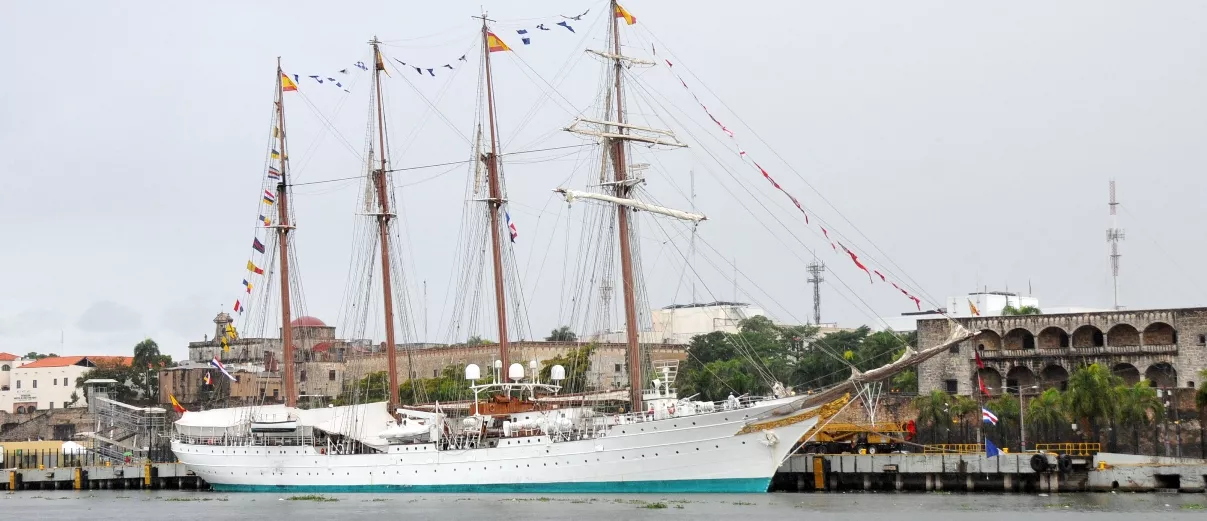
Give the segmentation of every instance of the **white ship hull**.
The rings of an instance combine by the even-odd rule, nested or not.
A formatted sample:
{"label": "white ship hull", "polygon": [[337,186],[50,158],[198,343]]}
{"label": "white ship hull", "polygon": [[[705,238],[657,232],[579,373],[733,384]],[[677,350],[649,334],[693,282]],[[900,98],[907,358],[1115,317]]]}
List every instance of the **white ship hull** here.
{"label": "white ship hull", "polygon": [[462,450],[440,450],[432,443],[389,446],[386,453],[343,455],[326,454],[321,447],[308,446],[214,445],[173,441],[172,448],[181,462],[216,489],[224,491],[409,492],[765,492],[774,473],[796,441],[818,422],[817,408],[799,412],[775,428],[742,432],[754,418],[793,401],[786,398],[739,409],[613,426],[600,438],[554,442],[547,436],[500,438],[497,447]]}

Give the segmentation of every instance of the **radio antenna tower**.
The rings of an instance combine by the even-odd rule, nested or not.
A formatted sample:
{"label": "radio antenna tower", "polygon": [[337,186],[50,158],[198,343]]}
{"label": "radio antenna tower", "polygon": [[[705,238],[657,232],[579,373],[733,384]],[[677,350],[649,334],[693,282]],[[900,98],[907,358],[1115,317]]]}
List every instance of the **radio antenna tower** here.
{"label": "radio antenna tower", "polygon": [[1125,233],[1122,229],[1118,228],[1117,221],[1117,205],[1115,181],[1112,178],[1109,183],[1109,193],[1110,199],[1109,204],[1111,220],[1111,227],[1107,229],[1106,237],[1110,247],[1110,253],[1109,257],[1112,273],[1114,310],[1118,310],[1122,309],[1119,303],[1118,278],[1119,274],[1119,261],[1120,255],[1118,251],[1118,243],[1125,238]]}
{"label": "radio antenna tower", "polygon": [[824,263],[815,261],[807,265],[807,271],[811,276],[807,282],[813,285],[813,303],[814,325],[821,325],[821,319],[820,283],[824,281],[821,274],[825,269]]}

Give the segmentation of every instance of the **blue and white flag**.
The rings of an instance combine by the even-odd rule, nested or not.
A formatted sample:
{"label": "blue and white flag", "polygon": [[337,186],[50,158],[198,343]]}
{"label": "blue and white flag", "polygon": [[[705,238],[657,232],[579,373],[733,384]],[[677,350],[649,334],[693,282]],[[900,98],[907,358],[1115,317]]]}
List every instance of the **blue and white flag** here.
{"label": "blue and white flag", "polygon": [[986,438],[985,442],[986,448],[986,455],[990,458],[998,456],[1005,453],[997,447],[993,442]]}
{"label": "blue and white flag", "polygon": [[516,238],[518,237],[518,232],[515,224],[511,222],[509,212],[505,212],[506,221],[508,229],[510,234],[511,242],[515,242]]}

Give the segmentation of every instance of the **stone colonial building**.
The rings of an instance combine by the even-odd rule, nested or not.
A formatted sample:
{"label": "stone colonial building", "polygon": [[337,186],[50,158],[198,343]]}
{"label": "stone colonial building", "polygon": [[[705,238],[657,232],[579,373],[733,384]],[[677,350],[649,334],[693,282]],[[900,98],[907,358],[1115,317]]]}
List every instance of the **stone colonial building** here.
{"label": "stone colonial building", "polygon": [[[219,313],[214,320],[216,336],[188,344],[190,363],[160,371],[160,400],[167,405],[170,394],[183,404],[200,403],[215,390],[202,384],[207,372],[217,385],[227,385],[218,371],[208,365],[210,360],[218,358],[241,379],[222,392],[237,402],[280,402],[281,342],[279,338],[242,337],[229,343],[230,351],[224,351],[218,339],[232,319],[227,313]],[[335,328],[314,317],[302,316],[291,321],[294,336],[297,389],[302,396],[333,398],[339,396],[348,383],[354,383],[369,373],[386,370],[385,344],[337,339]],[[498,344],[466,345],[399,344],[397,348],[397,364],[400,380],[436,377],[446,366],[476,363],[488,375],[498,354]],[[626,349],[624,343],[598,343],[588,378],[602,390],[627,385]],[[524,341],[511,343],[510,360],[527,364],[531,359],[540,363],[584,345],[572,342]],[[647,345],[652,360],[685,360],[686,345],[670,344]]]}
{"label": "stone colonial building", "polygon": [[[229,351],[224,351],[219,340],[227,325],[232,323],[231,317],[223,311],[214,318],[215,330],[213,338],[208,337],[201,342],[190,342],[188,346],[189,360],[198,363],[207,363],[215,357],[226,363],[255,363],[270,366],[280,362],[282,352],[279,328],[275,333],[275,338],[244,337],[228,342]],[[367,341],[355,341],[336,339],[336,327],[329,326],[319,319],[311,316],[301,316],[291,321],[296,362],[338,362],[355,352],[359,353],[369,351],[372,347]],[[244,330],[243,334],[251,333]]]}
{"label": "stone colonial building", "polygon": [[[1195,387],[1200,381],[1199,371],[1207,367],[1207,308],[1167,309],[1013,316],[973,317],[953,319],[971,331],[985,331],[980,337],[963,342],[919,365],[919,393],[926,393],[938,389],[955,394],[970,395],[975,391],[977,372],[992,394],[1000,394],[1004,388],[1014,392],[1020,387],[1063,388],[1070,374],[1078,368],[1094,363],[1106,366],[1130,384],[1145,380],[1160,388]],[[949,335],[950,323],[945,318],[918,321],[918,342],[920,347],[938,345]],[[985,368],[977,370],[974,352],[979,352]]]}

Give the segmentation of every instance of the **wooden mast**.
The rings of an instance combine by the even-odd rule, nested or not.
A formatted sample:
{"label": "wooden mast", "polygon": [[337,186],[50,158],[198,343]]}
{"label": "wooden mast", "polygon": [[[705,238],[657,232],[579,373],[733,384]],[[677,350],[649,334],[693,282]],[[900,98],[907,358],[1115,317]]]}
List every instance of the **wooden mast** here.
{"label": "wooden mast", "polygon": [[486,159],[488,175],[489,197],[487,203],[489,207],[494,283],[498,332],[499,355],[502,367],[501,378],[506,383],[510,365],[507,314],[503,275],[501,232],[498,214],[503,202],[498,166],[498,141],[494,107],[494,99],[487,18],[482,15],[482,38],[483,43],[490,142],[490,152]]}
{"label": "wooden mast", "polygon": [[386,354],[388,361],[388,398],[387,409],[393,416],[393,409],[399,405],[399,386],[398,382],[395,339],[389,239],[388,229],[390,220],[393,216],[390,207],[387,176],[387,153],[385,147],[385,129],[380,78],[380,74],[385,68],[378,46],[380,42],[374,37],[371,43],[374,55],[374,83],[376,102],[379,144],[380,166],[372,172],[372,180],[374,184],[379,206],[377,216],[381,257],[386,345]]}
{"label": "wooden mast", "polygon": [[283,80],[284,74],[280,66],[279,56],[277,73],[278,93],[277,104],[279,161],[280,179],[277,187],[278,222],[276,227],[278,238],[282,327],[283,377],[285,403],[286,407],[295,407],[297,400],[296,384],[294,376],[295,360],[291,319],[291,311],[288,234],[292,228],[288,204],[286,135],[283,104]]}
{"label": "wooden mast", "polygon": [[[642,406],[642,389],[644,381],[642,374],[636,306],[636,296],[630,240],[629,209],[617,204],[619,241],[621,266],[623,298],[626,326],[626,337],[630,394],[630,400],[633,410],[640,410]],[[616,15],[618,7],[614,0],[610,4],[610,17],[613,42],[616,114],[619,125],[615,131],[620,134],[626,134],[622,89],[622,57],[619,36],[619,25]],[[617,197],[629,199],[630,185],[626,181],[625,139],[612,139],[614,175],[614,186]]]}

